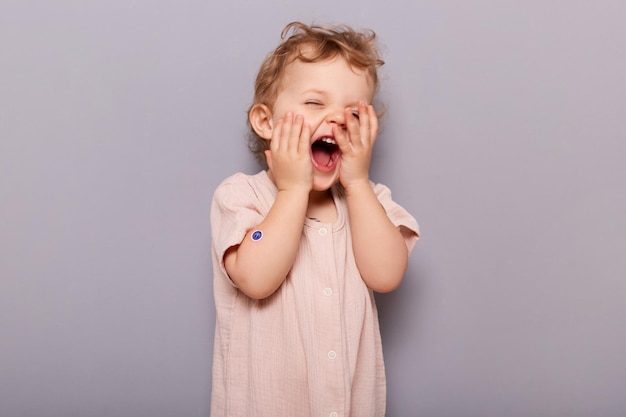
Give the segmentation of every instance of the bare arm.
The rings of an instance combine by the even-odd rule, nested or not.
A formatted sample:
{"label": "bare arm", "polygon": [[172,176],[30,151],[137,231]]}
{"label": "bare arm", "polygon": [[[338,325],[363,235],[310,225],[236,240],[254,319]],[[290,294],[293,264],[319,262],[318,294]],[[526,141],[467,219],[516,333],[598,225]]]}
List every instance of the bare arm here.
{"label": "bare arm", "polygon": [[[278,122],[271,139],[270,150],[267,154],[270,175],[278,188],[278,195],[266,217],[257,227],[247,233],[242,242],[226,251],[224,258],[224,265],[230,277],[242,292],[252,298],[259,299],[266,298],[280,287],[290,270],[297,254],[303,229],[312,181],[312,167],[309,154],[310,129],[301,116],[295,117],[290,113]],[[251,235],[257,230],[262,233],[262,238],[253,240]]]}
{"label": "bare arm", "polygon": [[366,285],[373,290],[379,292],[390,292],[399,286],[406,270],[408,262],[408,250],[403,236],[397,227],[391,222],[384,209],[378,200],[370,184],[367,182],[359,184],[353,184],[346,191],[346,195],[351,228],[353,250],[357,266]]}
{"label": "bare arm", "polygon": [[[226,253],[224,259],[225,267],[230,277],[240,290],[250,297],[257,299],[265,298],[273,293],[283,282],[292,266],[296,256],[303,228],[308,198],[308,191],[303,193],[284,191],[279,191],[277,198],[265,219],[254,229],[248,232],[240,245],[230,248]],[[262,238],[254,241],[251,236],[256,229],[262,232]]]}
{"label": "bare arm", "polygon": [[378,127],[377,117],[372,106],[361,102],[358,107],[359,118],[354,117],[349,108],[345,110],[346,128],[345,132],[335,127],[334,132],[342,153],[340,180],[345,188],[351,228],[353,249],[357,266],[366,285],[373,290],[379,292],[389,292],[396,288],[401,282],[408,263],[408,250],[400,230],[391,222],[369,183],[369,168],[374,144],[377,137]]}

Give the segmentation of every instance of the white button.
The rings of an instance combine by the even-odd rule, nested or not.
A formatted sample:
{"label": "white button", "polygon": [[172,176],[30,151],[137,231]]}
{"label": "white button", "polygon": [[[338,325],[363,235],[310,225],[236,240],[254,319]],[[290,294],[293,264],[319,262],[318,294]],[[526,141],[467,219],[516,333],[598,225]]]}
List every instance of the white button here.
{"label": "white button", "polygon": [[329,351],[328,354],[329,359],[331,359],[331,360],[335,359],[337,355],[335,351]]}
{"label": "white button", "polygon": [[331,412],[329,416],[330,417],[339,417],[339,414],[336,412]]}
{"label": "white button", "polygon": [[325,228],[320,228],[319,230],[319,234],[322,236],[326,236],[328,232],[329,231]]}
{"label": "white button", "polygon": [[331,288],[325,288],[324,291],[324,295],[328,296],[332,295],[333,292]]}

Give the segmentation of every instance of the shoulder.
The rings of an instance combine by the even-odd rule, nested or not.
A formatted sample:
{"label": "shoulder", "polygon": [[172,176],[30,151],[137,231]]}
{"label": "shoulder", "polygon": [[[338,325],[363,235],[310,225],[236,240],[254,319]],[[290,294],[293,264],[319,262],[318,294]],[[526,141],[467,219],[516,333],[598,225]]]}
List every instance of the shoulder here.
{"label": "shoulder", "polygon": [[214,199],[226,195],[230,195],[233,193],[241,193],[261,191],[271,192],[272,190],[273,184],[269,178],[266,171],[262,171],[252,175],[241,173],[234,174],[228,177],[218,185],[214,192]]}
{"label": "shoulder", "polygon": [[375,183],[371,181],[370,180],[370,184],[376,195],[380,197],[382,195],[391,195],[391,190],[385,184],[379,183]]}
{"label": "shoulder", "polygon": [[377,197],[380,202],[392,201],[392,194],[390,188],[384,184],[380,183],[376,183],[372,181],[370,181],[370,185],[371,185],[373,191]]}
{"label": "shoulder", "polygon": [[232,175],[223,180],[218,186],[216,190],[220,190],[224,188],[243,186],[249,186],[255,182],[255,177],[259,176],[265,171],[252,175],[239,172]]}
{"label": "shoulder", "polygon": [[383,207],[392,221],[397,225],[403,225],[418,233],[419,227],[415,219],[405,208],[392,198],[392,193],[389,187],[383,184],[371,182],[372,188],[380,203]]}
{"label": "shoulder", "polygon": [[250,175],[242,173],[237,173],[227,178],[218,185],[213,194],[213,208],[225,212],[235,211],[239,208],[254,208],[263,211],[266,206],[270,206],[277,192],[274,185],[264,170],[256,174]]}

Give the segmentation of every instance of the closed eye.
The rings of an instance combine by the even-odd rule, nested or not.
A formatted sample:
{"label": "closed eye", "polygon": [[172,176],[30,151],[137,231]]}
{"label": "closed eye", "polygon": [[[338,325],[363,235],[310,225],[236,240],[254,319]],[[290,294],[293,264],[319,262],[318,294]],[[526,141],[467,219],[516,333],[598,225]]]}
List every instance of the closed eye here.
{"label": "closed eye", "polygon": [[313,100],[309,100],[304,103],[307,105],[321,106],[322,104],[321,102]]}
{"label": "closed eye", "polygon": [[353,117],[354,116],[358,121],[360,117],[359,118],[359,114],[358,111],[354,110],[352,113]]}

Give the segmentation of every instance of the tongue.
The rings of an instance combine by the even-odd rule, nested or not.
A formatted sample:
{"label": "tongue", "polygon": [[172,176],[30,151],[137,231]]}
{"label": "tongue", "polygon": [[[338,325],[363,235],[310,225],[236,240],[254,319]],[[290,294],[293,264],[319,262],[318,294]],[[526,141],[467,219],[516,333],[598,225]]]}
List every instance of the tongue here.
{"label": "tongue", "polygon": [[321,166],[329,166],[331,162],[331,154],[325,150],[321,148],[314,148],[312,151],[313,158],[318,165]]}

